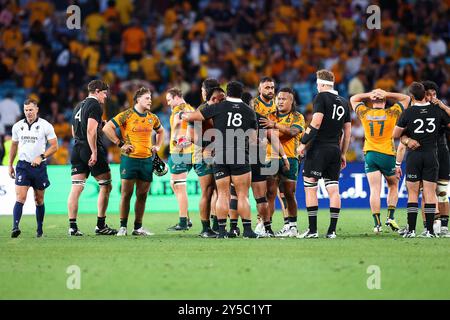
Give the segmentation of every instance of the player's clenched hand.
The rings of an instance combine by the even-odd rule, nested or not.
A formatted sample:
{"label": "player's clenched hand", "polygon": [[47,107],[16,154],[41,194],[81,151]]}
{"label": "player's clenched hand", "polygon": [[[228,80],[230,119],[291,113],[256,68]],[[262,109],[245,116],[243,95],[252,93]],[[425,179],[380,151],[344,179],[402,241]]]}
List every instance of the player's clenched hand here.
{"label": "player's clenched hand", "polygon": [[305,157],[305,153],[306,145],[304,144],[300,144],[300,145],[297,149],[297,154],[298,154],[300,158],[304,158]]}
{"label": "player's clenched hand", "polygon": [[15,179],[15,171],[13,166],[9,166],[9,176],[13,179]]}
{"label": "player's clenched hand", "polygon": [[341,155],[341,169],[344,169],[346,166],[346,159],[345,155]]}
{"label": "player's clenched hand", "polygon": [[129,144],[125,144],[121,147],[121,151],[126,154],[130,154],[130,153],[134,152],[135,149],[133,145]]}
{"label": "player's clenched hand", "polygon": [[419,142],[413,139],[409,139],[407,146],[409,148],[413,150],[415,150],[421,146]]}
{"label": "player's clenched hand", "polygon": [[94,151],[91,155],[90,160],[89,158],[88,164],[91,168],[92,167],[96,164],[97,160],[97,153],[94,153]]}
{"label": "player's clenched hand", "polygon": [[153,155],[159,151],[160,149],[160,147],[156,146],[152,146],[152,149],[151,150]]}
{"label": "player's clenched hand", "polygon": [[396,178],[400,180],[402,176],[402,172],[401,167],[396,167],[395,170],[395,174]]}

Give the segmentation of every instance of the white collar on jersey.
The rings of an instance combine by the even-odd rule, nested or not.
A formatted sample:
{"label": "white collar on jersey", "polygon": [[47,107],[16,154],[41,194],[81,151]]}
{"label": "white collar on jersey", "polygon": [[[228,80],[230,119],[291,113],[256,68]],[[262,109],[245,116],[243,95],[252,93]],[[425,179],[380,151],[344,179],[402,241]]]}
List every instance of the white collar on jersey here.
{"label": "white collar on jersey", "polygon": [[323,92],[328,92],[333,94],[338,95],[338,91],[337,91],[333,89],[329,89],[331,90],[326,90]]}
{"label": "white collar on jersey", "polygon": [[97,100],[98,101],[100,100],[96,97],[92,95],[88,95],[88,98],[93,98]]}
{"label": "white collar on jersey", "polygon": [[240,103],[238,102],[243,102],[242,99],[238,98],[228,97],[226,97],[226,100],[231,102]]}
{"label": "white collar on jersey", "polygon": [[431,103],[425,102],[427,103],[420,103],[416,102],[412,105],[417,106],[426,106],[430,104]]}

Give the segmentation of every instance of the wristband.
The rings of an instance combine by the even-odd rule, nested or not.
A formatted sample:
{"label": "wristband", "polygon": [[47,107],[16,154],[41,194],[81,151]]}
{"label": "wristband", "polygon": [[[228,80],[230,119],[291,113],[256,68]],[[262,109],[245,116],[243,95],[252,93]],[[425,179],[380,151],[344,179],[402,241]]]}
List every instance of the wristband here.
{"label": "wristband", "polygon": [[120,148],[126,143],[122,140],[120,140],[118,146]]}
{"label": "wristband", "polygon": [[289,158],[285,155],[282,155],[282,159],[287,159]]}
{"label": "wristband", "polygon": [[306,145],[307,144],[311,141],[313,141],[315,137],[316,137],[318,133],[318,129],[315,128],[310,125],[307,127],[310,128],[310,132],[308,133],[305,132],[302,137],[301,139],[301,143]]}
{"label": "wristband", "polygon": [[41,159],[43,160],[47,159],[46,158],[44,154],[40,154]]}
{"label": "wristband", "polygon": [[182,116],[184,113],[182,110],[181,113],[180,111],[178,115],[180,120],[183,120]]}
{"label": "wristband", "polygon": [[403,143],[406,147],[407,146],[410,140],[410,138],[406,138],[408,139]]}
{"label": "wristband", "polygon": [[395,168],[396,167],[397,168],[401,167],[401,162],[396,162]]}

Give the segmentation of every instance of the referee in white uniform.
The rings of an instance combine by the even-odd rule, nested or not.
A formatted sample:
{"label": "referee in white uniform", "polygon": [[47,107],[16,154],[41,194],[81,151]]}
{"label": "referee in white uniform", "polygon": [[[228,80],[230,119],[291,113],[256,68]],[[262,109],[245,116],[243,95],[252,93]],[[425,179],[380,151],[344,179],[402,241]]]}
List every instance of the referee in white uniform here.
{"label": "referee in white uniform", "polygon": [[[12,129],[12,142],[9,161],[9,174],[11,178],[15,179],[16,188],[16,202],[13,211],[13,226],[11,237],[16,239],[20,234],[19,223],[21,218],[24,204],[30,187],[34,188],[34,193],[36,208],[37,232],[37,237],[41,237],[43,233],[42,227],[45,213],[44,200],[44,191],[50,184],[47,173],[46,166],[46,159],[55,153],[58,148],[57,138],[55,134],[53,126],[46,120],[38,118],[38,106],[35,100],[30,99],[25,101],[24,106],[24,110],[25,118],[15,123]],[[19,160],[14,171],[13,162],[18,151],[19,151]],[[47,143],[51,146],[46,150]]]}

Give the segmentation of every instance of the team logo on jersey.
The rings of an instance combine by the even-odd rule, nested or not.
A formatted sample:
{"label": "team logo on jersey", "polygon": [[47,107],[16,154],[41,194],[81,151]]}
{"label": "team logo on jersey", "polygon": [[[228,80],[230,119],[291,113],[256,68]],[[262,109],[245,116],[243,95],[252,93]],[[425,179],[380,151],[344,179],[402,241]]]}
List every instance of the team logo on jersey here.
{"label": "team logo on jersey", "polygon": [[40,127],[39,125],[35,127],[35,130],[38,131]]}
{"label": "team logo on jersey", "polygon": [[23,125],[20,129],[23,131],[24,129]]}
{"label": "team logo on jersey", "polygon": [[153,122],[153,120],[152,119],[148,119],[149,124],[152,124]]}

